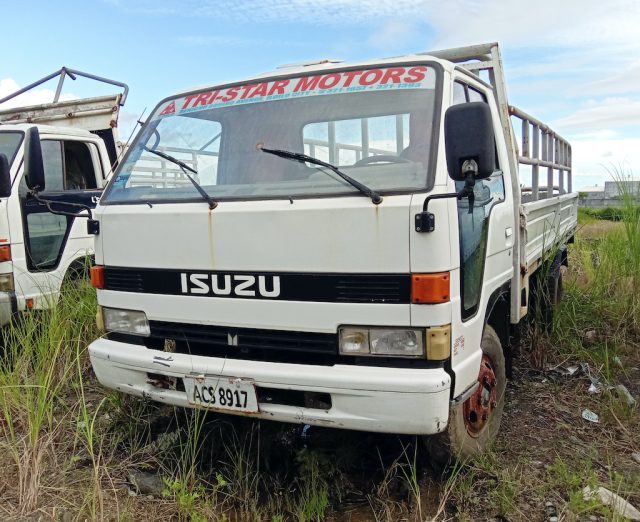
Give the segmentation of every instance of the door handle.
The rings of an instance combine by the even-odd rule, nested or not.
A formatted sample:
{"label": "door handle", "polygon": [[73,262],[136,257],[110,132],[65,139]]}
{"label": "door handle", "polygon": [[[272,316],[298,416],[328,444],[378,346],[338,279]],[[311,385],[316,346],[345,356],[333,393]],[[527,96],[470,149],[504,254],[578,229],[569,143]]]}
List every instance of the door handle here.
{"label": "door handle", "polygon": [[505,243],[507,247],[508,248],[512,247],[514,243],[513,230],[510,226],[505,229],[505,239],[506,239]]}

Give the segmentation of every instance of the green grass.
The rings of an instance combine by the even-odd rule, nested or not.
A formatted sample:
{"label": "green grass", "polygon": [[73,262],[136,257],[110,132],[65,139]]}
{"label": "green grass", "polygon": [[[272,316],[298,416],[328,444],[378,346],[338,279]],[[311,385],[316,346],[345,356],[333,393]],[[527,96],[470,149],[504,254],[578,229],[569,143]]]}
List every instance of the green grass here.
{"label": "green grass", "polygon": [[[583,499],[582,487],[602,485],[624,497],[638,499],[640,474],[620,471],[620,460],[640,444],[637,438],[637,408],[628,407],[612,389],[591,397],[581,387],[571,399],[570,416],[549,420],[552,434],[563,423],[588,442],[589,451],[551,445],[548,460],[534,467],[527,447],[518,455],[509,454],[510,440],[473,462],[456,466],[443,482],[431,486],[440,489],[435,505],[426,497],[426,460],[415,440],[386,438],[384,450],[370,434],[339,434],[328,445],[299,440],[299,429],[279,424],[169,408],[98,387],[90,368],[86,347],[98,334],[94,326],[96,303],[94,291],[85,283],[66,286],[61,300],[51,310],[26,314],[5,333],[5,351],[0,363],[0,481],[2,516],[23,517],[34,515],[56,518],[64,510],[77,520],[120,519],[315,521],[340,518],[346,502],[357,498],[362,519],[391,520],[459,519],[498,516],[524,521],[529,515],[527,502],[538,509],[549,498],[560,512],[582,517],[596,514],[612,520],[612,513],[596,501]],[[565,282],[566,296],[549,329],[537,333],[537,340],[545,344],[549,363],[588,362],[593,373],[607,386],[633,379],[628,366],[637,365],[640,340],[640,212],[631,194],[623,197],[618,221],[607,224],[606,233],[579,234],[570,249],[572,277]],[[154,499],[129,495],[128,473],[133,470],[147,471],[161,476],[165,489]],[[586,405],[598,410],[602,423],[594,427],[582,422],[579,411]],[[581,210],[580,223],[598,227],[601,221]],[[553,396],[563,388],[547,386]],[[507,417],[509,423],[527,422]]]}
{"label": "green grass", "polygon": [[36,508],[41,491],[44,468],[57,460],[55,449],[68,426],[74,424],[78,418],[79,404],[83,403],[82,379],[87,365],[83,355],[87,342],[94,336],[95,293],[85,284],[65,286],[60,303],[45,312],[34,311],[23,315],[19,321],[4,331],[4,353],[0,363],[0,409],[3,418],[0,450],[11,456],[11,464],[16,477],[18,501],[22,513],[30,512]]}

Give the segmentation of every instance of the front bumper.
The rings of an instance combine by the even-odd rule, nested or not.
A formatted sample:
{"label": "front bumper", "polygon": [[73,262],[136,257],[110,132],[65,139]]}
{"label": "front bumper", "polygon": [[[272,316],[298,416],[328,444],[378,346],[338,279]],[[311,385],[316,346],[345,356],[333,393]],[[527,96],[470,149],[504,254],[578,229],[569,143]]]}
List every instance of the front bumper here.
{"label": "front bumper", "polygon": [[331,408],[323,409],[259,402],[260,413],[244,414],[264,419],[348,429],[399,434],[433,434],[443,431],[447,425],[451,382],[449,375],[442,368],[416,369],[342,365],[322,366],[238,360],[163,352],[136,345],[99,338],[89,346],[90,358],[98,380],[105,386],[126,393],[173,405],[192,407],[185,392],[178,389],[165,389],[155,386],[149,374],[181,379],[187,376],[201,375],[252,379],[259,388],[330,394]]}
{"label": "front bumper", "polygon": [[10,323],[12,317],[17,311],[17,304],[16,297],[14,292],[0,292],[0,327],[3,327]]}

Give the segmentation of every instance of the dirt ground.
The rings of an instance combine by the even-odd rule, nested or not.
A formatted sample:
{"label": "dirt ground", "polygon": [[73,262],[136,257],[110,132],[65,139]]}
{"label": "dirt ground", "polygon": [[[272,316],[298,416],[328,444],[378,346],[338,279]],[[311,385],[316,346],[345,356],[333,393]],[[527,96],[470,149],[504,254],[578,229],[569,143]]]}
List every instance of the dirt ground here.
{"label": "dirt ground", "polygon": [[[32,459],[41,470],[36,511],[24,511],[16,478],[16,469],[30,465],[21,450],[24,439],[16,437],[7,452],[0,451],[0,520],[171,520],[200,522],[204,520],[327,521],[339,522],[444,520],[491,521],[582,521],[621,520],[611,509],[585,497],[582,488],[604,486],[640,509],[640,419],[638,404],[630,405],[614,386],[623,385],[636,400],[640,400],[640,336],[635,318],[631,320],[630,336],[608,331],[606,321],[593,328],[584,313],[558,346],[551,335],[524,336],[515,353],[513,379],[508,383],[501,431],[493,449],[481,457],[445,470],[431,462],[422,439],[293,425],[208,413],[205,417],[177,408],[163,407],[102,389],[95,379],[86,360],[81,380],[87,416],[77,417],[77,390],[65,389],[54,412],[55,420],[43,439],[47,452]],[[587,221],[580,226],[579,238],[596,242],[620,225],[616,223]],[[573,292],[567,306],[577,306],[587,293]],[[583,284],[587,277],[578,268],[570,283]],[[596,423],[582,417],[586,409],[599,417]],[[153,484],[141,487],[140,473]]]}

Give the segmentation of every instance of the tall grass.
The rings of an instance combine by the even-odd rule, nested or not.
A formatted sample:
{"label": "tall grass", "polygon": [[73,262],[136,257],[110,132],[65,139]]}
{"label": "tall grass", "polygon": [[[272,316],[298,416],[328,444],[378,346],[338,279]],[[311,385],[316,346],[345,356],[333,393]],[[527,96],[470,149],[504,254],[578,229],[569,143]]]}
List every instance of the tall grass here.
{"label": "tall grass", "polygon": [[602,365],[606,377],[609,373],[609,361],[618,351],[626,349],[640,339],[640,197],[628,180],[629,176],[620,168],[612,168],[611,174],[618,184],[621,205],[617,210],[620,220],[608,227],[606,233],[587,236],[578,236],[573,247],[573,264],[571,270],[575,275],[554,326],[554,336],[560,349],[575,352]]}
{"label": "tall grass", "polygon": [[22,514],[35,510],[42,487],[44,468],[52,463],[62,465],[55,450],[60,441],[62,431],[76,420],[77,397],[74,393],[82,379],[80,364],[87,343],[94,335],[95,294],[86,283],[65,285],[60,301],[48,310],[27,312],[3,331],[3,353],[0,359],[0,411],[2,415],[0,446],[0,453],[10,456],[10,462],[4,463],[13,466],[12,472],[5,472],[0,481],[6,481],[6,490],[17,490],[17,503]]}

